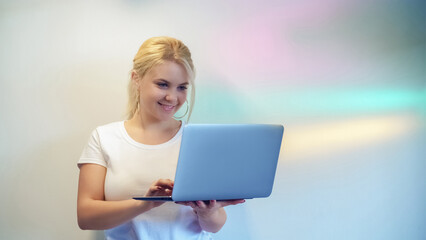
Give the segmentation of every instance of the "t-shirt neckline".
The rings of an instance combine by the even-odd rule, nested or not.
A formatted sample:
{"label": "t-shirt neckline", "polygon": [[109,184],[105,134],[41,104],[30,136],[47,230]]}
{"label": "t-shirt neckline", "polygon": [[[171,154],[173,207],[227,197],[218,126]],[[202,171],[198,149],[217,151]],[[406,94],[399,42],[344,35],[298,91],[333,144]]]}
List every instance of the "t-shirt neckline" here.
{"label": "t-shirt neckline", "polygon": [[181,137],[185,123],[182,119],[181,121],[181,125],[179,130],[171,139],[166,142],[159,144],[154,145],[144,144],[136,141],[131,137],[130,136],[125,128],[125,124],[124,126],[125,121],[121,121],[120,124],[120,129],[123,136],[126,141],[135,146],[139,148],[148,149],[160,149],[168,146],[172,144],[178,139]]}

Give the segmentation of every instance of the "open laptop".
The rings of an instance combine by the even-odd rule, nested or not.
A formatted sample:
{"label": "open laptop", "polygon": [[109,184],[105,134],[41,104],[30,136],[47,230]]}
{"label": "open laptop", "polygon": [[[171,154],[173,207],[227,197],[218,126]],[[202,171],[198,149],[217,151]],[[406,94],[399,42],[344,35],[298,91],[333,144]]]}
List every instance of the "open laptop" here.
{"label": "open laptop", "polygon": [[189,124],[184,127],[175,177],[172,196],[134,196],[133,198],[139,200],[164,201],[172,201],[179,202],[183,201],[249,199],[254,198],[267,197],[271,194],[283,136],[284,127],[280,125],[258,124]]}

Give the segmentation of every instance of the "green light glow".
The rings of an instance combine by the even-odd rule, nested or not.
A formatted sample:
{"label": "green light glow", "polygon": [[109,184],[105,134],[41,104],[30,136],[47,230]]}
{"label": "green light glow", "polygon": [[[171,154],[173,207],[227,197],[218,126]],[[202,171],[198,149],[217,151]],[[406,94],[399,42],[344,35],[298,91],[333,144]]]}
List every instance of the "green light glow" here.
{"label": "green light glow", "polygon": [[245,106],[245,101],[235,92],[230,89],[226,88],[221,88],[210,86],[197,86],[197,95],[192,117],[191,118],[191,122],[201,122],[218,123],[234,123],[243,121],[247,115],[247,106]]}
{"label": "green light glow", "polygon": [[322,116],[341,116],[367,114],[400,111],[417,111],[424,114],[426,107],[426,89],[358,89],[336,88],[326,88],[322,87],[317,89],[289,89],[259,90],[243,93],[224,88],[220,89],[208,88],[203,88],[199,89],[193,120],[197,122],[243,122],[258,116],[276,118]]}

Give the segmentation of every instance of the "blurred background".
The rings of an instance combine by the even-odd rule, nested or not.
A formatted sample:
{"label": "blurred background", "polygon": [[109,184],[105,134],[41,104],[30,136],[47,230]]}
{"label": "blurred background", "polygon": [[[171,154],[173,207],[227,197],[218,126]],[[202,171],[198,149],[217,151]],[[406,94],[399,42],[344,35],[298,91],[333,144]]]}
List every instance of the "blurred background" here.
{"label": "blurred background", "polygon": [[273,193],[270,198],[249,200],[245,205],[228,207],[228,222],[215,238],[220,240],[233,239],[302,239],[426,239],[426,159],[425,155],[426,77],[426,1],[348,0],[196,1],[103,0],[83,1],[16,0],[0,2],[0,234],[0,239],[103,239],[103,232],[79,230],[76,219],[76,202],[78,175],[77,161],[90,133],[96,126],[124,119],[127,96],[126,88],[133,58],[142,42],[152,36],[168,35],[182,40],[191,49],[197,70],[197,95],[191,123],[279,123],[286,127]]}

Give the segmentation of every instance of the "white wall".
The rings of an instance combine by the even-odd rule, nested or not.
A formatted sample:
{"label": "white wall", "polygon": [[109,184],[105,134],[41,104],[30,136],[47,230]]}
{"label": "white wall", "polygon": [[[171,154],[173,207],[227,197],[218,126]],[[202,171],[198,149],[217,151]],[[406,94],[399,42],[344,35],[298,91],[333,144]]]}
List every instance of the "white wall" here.
{"label": "white wall", "polygon": [[379,0],[367,2],[329,0],[313,1],[216,1],[205,3],[198,1],[54,1],[41,0],[37,1],[1,1],[0,6],[0,191],[0,239],[102,239],[102,232],[80,230],[76,224],[77,161],[91,130],[98,125],[123,119],[126,100],[126,86],[132,58],[142,42],[151,36],[168,35],[180,38],[190,47],[197,69],[198,94],[193,122],[249,122],[282,123],[286,128],[283,148],[272,196],[267,199],[250,200],[245,205],[228,208],[229,220],[217,239],[424,239],[426,218],[425,135],[425,54],[424,3],[420,1],[390,2]]}

